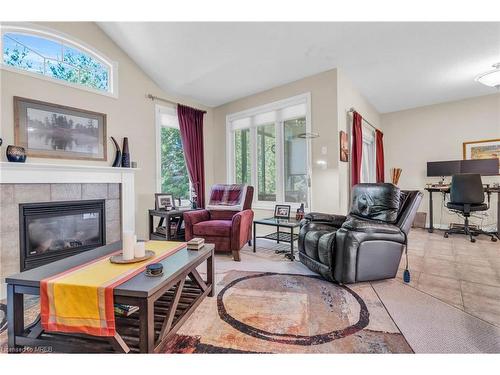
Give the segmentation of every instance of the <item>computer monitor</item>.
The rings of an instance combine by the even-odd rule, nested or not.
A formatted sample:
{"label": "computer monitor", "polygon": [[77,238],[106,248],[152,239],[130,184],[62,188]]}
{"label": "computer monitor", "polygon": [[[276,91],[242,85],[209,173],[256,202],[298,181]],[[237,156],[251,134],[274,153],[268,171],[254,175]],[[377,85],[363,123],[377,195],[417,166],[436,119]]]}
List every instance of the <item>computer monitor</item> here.
{"label": "computer monitor", "polygon": [[454,160],[452,161],[445,161],[427,162],[427,177],[439,177],[450,176],[461,173],[461,160]]}
{"label": "computer monitor", "polygon": [[495,158],[491,159],[484,159],[462,160],[461,163],[461,173],[477,173],[483,176],[488,176],[499,175],[499,159]]}

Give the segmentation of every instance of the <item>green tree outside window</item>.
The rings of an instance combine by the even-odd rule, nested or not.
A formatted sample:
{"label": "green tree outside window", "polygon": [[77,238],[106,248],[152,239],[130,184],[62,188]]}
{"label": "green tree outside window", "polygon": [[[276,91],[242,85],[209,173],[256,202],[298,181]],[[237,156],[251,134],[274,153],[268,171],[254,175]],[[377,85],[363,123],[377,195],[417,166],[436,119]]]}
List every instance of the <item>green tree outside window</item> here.
{"label": "green tree outside window", "polygon": [[168,127],[161,127],[161,186],[162,192],[173,194],[174,198],[190,199],[189,188],[189,179],[184,157],[183,149],[179,129]]}

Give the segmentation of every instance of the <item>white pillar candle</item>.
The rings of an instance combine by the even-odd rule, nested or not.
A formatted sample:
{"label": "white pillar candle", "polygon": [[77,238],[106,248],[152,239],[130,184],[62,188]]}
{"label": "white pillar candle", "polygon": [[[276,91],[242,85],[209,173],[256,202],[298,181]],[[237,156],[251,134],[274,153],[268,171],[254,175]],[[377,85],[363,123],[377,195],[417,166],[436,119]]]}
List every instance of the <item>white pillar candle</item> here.
{"label": "white pillar candle", "polygon": [[136,237],[134,233],[132,232],[124,232],[123,235],[123,259],[126,260],[132,260],[134,257],[134,249],[136,241]]}
{"label": "white pillar candle", "polygon": [[135,258],[141,258],[145,256],[145,242],[141,241],[137,242],[136,243],[134,249]]}

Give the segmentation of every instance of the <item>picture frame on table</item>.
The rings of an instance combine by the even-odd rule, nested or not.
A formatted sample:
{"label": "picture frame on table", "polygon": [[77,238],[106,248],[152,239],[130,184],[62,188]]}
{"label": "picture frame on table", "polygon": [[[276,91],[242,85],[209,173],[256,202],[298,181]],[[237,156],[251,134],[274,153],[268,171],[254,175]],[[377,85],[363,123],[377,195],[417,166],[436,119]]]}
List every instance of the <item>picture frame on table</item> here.
{"label": "picture frame on table", "polygon": [[175,209],[175,201],[173,195],[169,193],[155,193],[155,209],[158,210],[165,210],[169,211],[170,210]]}
{"label": "picture frame on table", "polygon": [[289,205],[276,205],[275,207],[274,214],[274,218],[279,219],[288,219],[290,218],[291,206]]}
{"label": "picture frame on table", "polygon": [[15,144],[25,148],[27,155],[35,157],[103,161],[107,161],[106,132],[107,114],[82,109],[15,96],[13,99],[14,103],[14,130]]}

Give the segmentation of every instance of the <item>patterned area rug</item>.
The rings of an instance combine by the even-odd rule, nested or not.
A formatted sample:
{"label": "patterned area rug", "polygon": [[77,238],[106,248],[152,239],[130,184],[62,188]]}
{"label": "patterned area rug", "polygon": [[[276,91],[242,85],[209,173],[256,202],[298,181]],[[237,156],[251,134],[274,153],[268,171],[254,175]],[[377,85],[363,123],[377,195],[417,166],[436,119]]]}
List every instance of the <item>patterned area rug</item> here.
{"label": "patterned area rug", "polygon": [[222,281],[217,298],[206,298],[166,347],[165,353],[413,353],[412,349],[394,323],[370,284],[364,283],[351,286],[341,286],[325,281],[314,275],[285,274],[270,272],[261,273],[238,271],[230,271]]}

